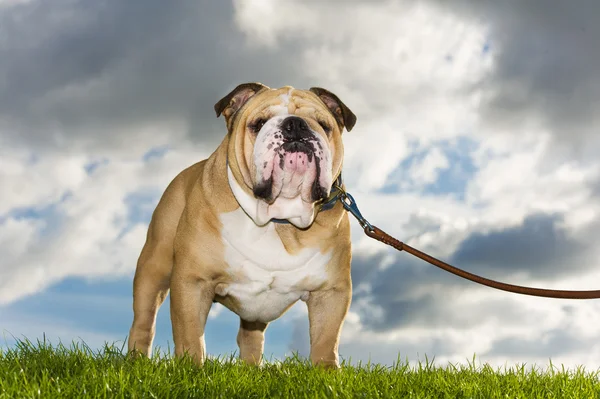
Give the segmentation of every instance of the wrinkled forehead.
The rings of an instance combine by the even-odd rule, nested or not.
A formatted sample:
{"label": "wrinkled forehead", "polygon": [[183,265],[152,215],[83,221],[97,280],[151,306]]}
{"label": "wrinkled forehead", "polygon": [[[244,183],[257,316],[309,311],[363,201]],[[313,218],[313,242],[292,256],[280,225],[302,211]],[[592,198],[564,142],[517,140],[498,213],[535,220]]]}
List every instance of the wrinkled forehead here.
{"label": "wrinkled forehead", "polygon": [[305,90],[296,89],[288,85],[278,89],[265,90],[250,99],[248,109],[252,110],[251,114],[259,114],[269,118],[280,115],[327,115],[329,112],[324,103],[312,92]]}

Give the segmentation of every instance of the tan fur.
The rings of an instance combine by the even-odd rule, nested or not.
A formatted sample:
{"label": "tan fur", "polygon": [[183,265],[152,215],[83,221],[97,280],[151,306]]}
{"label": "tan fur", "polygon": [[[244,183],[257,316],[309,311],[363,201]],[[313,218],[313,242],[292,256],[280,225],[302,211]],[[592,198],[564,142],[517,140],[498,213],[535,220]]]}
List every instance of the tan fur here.
{"label": "tan fur", "polygon": [[[220,145],[210,157],[184,170],[170,183],[154,211],[149,227],[146,241],[139,258],[135,275],[133,299],[134,319],[129,335],[128,350],[149,356],[154,335],[156,314],[169,291],[171,295],[171,317],[176,356],[188,352],[199,365],[203,364],[206,354],[204,339],[204,328],[209,311],[214,299],[234,311],[237,306],[235,299],[226,295],[219,295],[232,279],[226,272],[220,229],[219,215],[240,208],[228,185],[226,164],[227,154],[233,174],[245,191],[252,194],[252,139],[246,130],[247,120],[261,113],[268,117],[270,112],[282,104],[281,95],[293,89],[287,86],[276,90],[253,88],[259,91],[234,115],[229,108],[223,111],[232,127]],[[332,256],[326,270],[328,279],[319,289],[310,292],[307,302],[310,325],[311,359],[314,363],[328,367],[338,367],[338,344],[343,321],[350,305],[352,288],[350,276],[351,249],[349,219],[341,204],[337,203],[333,209],[319,213],[311,226],[304,231],[287,224],[278,224],[276,230],[287,252],[294,255],[306,247],[319,247],[322,253],[331,251]],[[343,153],[340,127],[327,107],[314,93],[294,89],[287,105],[289,113],[303,117],[313,129],[323,132],[317,122],[318,118],[327,120],[334,127],[329,141],[333,158],[333,171],[335,175],[341,170]],[[241,320],[237,339],[241,359],[251,364],[259,364],[263,354],[265,323]]]}

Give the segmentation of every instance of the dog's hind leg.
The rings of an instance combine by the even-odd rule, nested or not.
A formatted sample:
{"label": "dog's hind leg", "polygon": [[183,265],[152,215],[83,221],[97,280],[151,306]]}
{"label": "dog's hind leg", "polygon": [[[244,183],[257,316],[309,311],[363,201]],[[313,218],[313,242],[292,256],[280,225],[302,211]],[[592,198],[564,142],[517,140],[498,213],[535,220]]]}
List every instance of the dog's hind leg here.
{"label": "dog's hind leg", "polygon": [[260,365],[262,358],[264,347],[264,334],[268,324],[266,323],[256,321],[254,322],[250,322],[240,319],[240,328],[237,337],[237,341],[240,351],[240,358],[248,364],[255,365]]}
{"label": "dog's hind leg", "polygon": [[164,301],[169,291],[171,275],[173,267],[174,257],[173,243],[178,222],[185,204],[185,183],[186,171],[174,179],[165,191],[154,212],[149,226],[146,240],[138,261],[133,284],[133,309],[134,317],[128,340],[128,350],[138,352],[150,357],[152,343],[155,333],[156,316],[159,308]]}

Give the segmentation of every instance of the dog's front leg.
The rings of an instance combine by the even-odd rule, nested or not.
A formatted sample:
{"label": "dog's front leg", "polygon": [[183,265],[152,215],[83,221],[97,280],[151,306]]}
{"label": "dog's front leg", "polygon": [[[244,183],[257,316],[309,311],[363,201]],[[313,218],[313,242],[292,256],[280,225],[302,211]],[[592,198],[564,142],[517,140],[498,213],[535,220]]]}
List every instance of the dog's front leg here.
{"label": "dog's front leg", "polygon": [[203,365],[206,355],[204,335],[206,322],[214,296],[214,285],[212,281],[200,277],[198,271],[198,261],[193,255],[195,251],[176,251],[175,259],[170,288],[171,292],[170,305],[175,354],[180,357],[187,352],[199,366]]}
{"label": "dog's front leg", "polygon": [[310,329],[310,354],[313,364],[330,368],[339,368],[338,353],[338,348],[339,340],[344,319],[348,311],[351,302],[352,288],[350,278],[328,289],[311,292],[307,301]]}

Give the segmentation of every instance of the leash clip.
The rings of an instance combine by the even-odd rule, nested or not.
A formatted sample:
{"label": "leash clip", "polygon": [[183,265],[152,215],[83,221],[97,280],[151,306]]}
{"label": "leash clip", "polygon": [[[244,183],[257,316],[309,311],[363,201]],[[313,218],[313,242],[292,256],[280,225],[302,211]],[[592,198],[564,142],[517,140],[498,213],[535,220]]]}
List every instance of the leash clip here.
{"label": "leash clip", "polygon": [[364,218],[360,212],[352,195],[343,190],[339,189],[341,190],[340,199],[344,208],[352,214],[356,218],[363,229],[368,228],[370,232],[374,231],[374,227]]}

